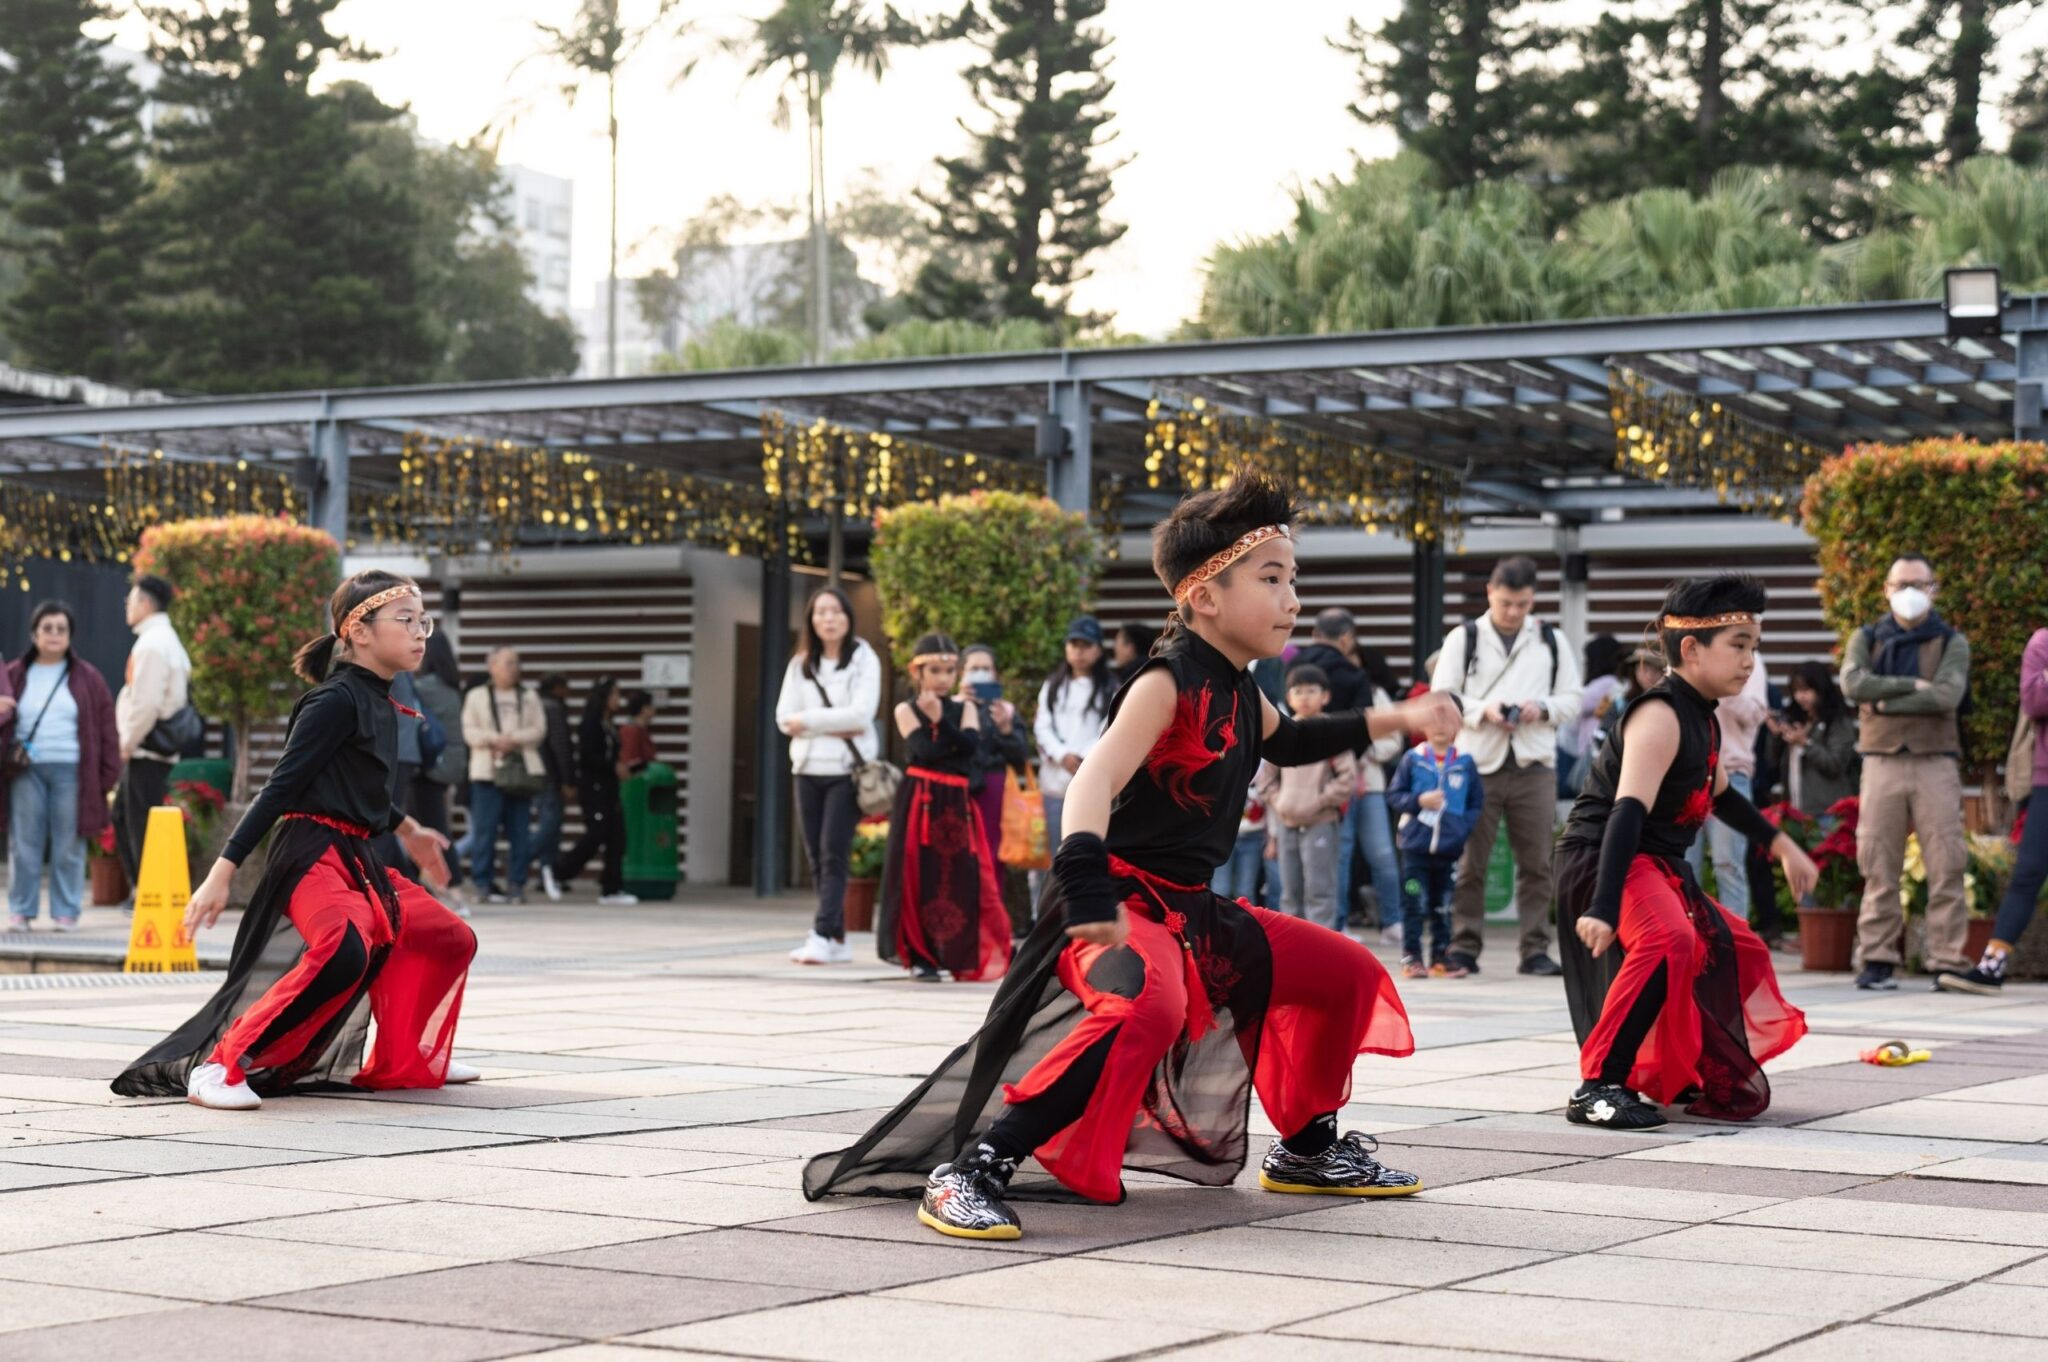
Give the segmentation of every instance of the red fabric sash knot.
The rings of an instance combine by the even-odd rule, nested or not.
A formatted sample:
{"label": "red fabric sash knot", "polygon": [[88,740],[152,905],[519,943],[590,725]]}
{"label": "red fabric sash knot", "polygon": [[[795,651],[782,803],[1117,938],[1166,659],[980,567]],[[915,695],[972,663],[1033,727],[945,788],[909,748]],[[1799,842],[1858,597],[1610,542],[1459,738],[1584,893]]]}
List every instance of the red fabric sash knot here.
{"label": "red fabric sash knot", "polygon": [[1162,891],[1185,893],[1206,892],[1206,887],[1178,885],[1111,854],[1108,864],[1112,876],[1131,879],[1140,885],[1140,894],[1129,903],[1155,912],[1147,911],[1179,940],[1183,949],[1184,986],[1187,1002],[1185,1028],[1189,1043],[1196,1042],[1215,1026],[1214,1012],[1201,972],[1199,959],[1186,932],[1186,915],[1167,907],[1161,896]]}
{"label": "red fabric sash knot", "polygon": [[387,695],[387,698],[395,709],[404,716],[417,719],[425,717],[420,712],[409,707]]}

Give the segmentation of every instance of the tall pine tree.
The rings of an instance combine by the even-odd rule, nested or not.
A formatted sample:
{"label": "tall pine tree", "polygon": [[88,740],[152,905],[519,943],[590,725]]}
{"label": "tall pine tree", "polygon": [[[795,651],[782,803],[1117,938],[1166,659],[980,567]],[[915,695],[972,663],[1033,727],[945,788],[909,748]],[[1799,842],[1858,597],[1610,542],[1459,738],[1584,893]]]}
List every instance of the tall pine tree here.
{"label": "tall pine tree", "polygon": [[141,96],[126,71],[107,62],[103,43],[84,36],[83,25],[112,17],[112,7],[98,0],[10,0],[0,36],[0,178],[11,178],[10,227],[0,238],[19,278],[4,308],[4,328],[23,363],[115,383],[130,383],[142,366],[139,332],[151,232],[138,208],[146,187],[139,161]]}
{"label": "tall pine tree", "polygon": [[400,383],[431,377],[438,357],[422,306],[415,244],[421,210],[404,186],[381,181],[359,162],[370,129],[398,115],[357,88],[344,97],[313,94],[308,84],[323,60],[358,60],[367,56],[330,31],[328,19],[341,0],[241,0],[197,10],[148,7],[159,36],[152,49],[164,72],[154,95],[167,109],[156,136],[168,183],[164,203],[166,304],[158,346],[161,382],[215,392]]}
{"label": "tall pine tree", "polygon": [[[1098,153],[1115,135],[1105,131],[1114,114],[1105,105],[1114,83],[1106,76],[1108,36],[1097,24],[1108,0],[987,0],[978,26],[985,56],[963,72],[976,102],[991,118],[967,156],[940,159],[946,180],[945,192],[926,201],[938,212],[938,232],[968,253],[986,251],[993,277],[987,281],[964,280],[935,265],[919,282],[919,293],[932,315],[1046,321],[1068,319],[1072,286],[1087,275],[1086,257],[1118,241],[1127,229],[1103,216],[1113,192],[1112,175],[1124,162],[1106,163]],[[1083,324],[1099,324],[1105,317],[1073,318]]]}

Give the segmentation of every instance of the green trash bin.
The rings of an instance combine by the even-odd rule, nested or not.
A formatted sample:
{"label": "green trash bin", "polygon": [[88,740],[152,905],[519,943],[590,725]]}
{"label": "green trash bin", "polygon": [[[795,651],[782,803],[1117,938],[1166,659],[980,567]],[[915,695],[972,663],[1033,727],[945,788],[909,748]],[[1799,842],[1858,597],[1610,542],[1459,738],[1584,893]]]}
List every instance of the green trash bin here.
{"label": "green trash bin", "polygon": [[1515,891],[1515,864],[1508,840],[1503,834],[1495,842],[1489,862],[1484,892],[1484,911],[1487,918],[1505,921],[1515,920],[1515,915],[1507,911]]}
{"label": "green trash bin", "polygon": [[677,817],[677,789],[675,769],[657,761],[623,782],[621,790],[626,836],[623,873],[625,890],[644,900],[673,900],[678,876],[676,839]]}
{"label": "green trash bin", "polygon": [[172,765],[169,779],[173,790],[180,781],[197,781],[210,786],[225,797],[231,794],[233,768],[230,762],[222,759],[184,759]]}

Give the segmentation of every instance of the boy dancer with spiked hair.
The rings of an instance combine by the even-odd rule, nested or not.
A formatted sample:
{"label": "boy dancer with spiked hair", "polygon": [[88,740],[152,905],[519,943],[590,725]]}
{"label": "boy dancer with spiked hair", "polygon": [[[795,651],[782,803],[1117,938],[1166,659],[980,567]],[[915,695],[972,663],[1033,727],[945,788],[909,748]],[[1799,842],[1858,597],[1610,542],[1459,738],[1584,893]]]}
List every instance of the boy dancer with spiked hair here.
{"label": "boy dancer with spiked hair", "polygon": [[1614,1129],[1645,1129],[1665,1123],[1657,1104],[1684,1103],[1693,1115],[1735,1120],[1752,1118],[1767,1108],[1771,1089],[1760,1065],[1794,1044],[1806,1031],[1805,1018],[1779,992],[1769,950],[1741,917],[1707,898],[1683,857],[1710,813],[1769,851],[1783,865],[1795,900],[1818,878],[1814,863],[1731,786],[1721,766],[1717,700],[1740,693],[1756,666],[1766,592],[1751,576],[1725,575],[1679,581],[1667,593],[1657,625],[1670,672],[1630,705],[1622,726],[1610,736],[1573,808],[1557,851],[1560,933],[1568,1001],[1582,1048],[1582,1083],[1567,1105],[1568,1121]]}
{"label": "boy dancer with spiked hair", "polygon": [[1216,1186],[1230,1183],[1245,1163],[1250,1092],[1283,1133],[1262,1162],[1261,1185],[1270,1191],[1365,1196],[1412,1194],[1421,1180],[1377,1163],[1371,1136],[1336,1131],[1357,1054],[1409,1055],[1414,1047],[1406,1015],[1388,973],[1362,945],[1328,928],[1215,896],[1206,885],[1233,849],[1246,790],[1261,758],[1280,766],[1316,763],[1387,733],[1421,727],[1451,700],[1432,695],[1400,707],[1291,721],[1264,698],[1245,668],[1283,650],[1297,617],[1291,501],[1274,483],[1250,476],[1187,499],[1154,532],[1153,566],[1176,602],[1165,634],[1115,698],[1108,729],[1067,792],[1061,843],[1038,919],[979,1031],[852,1148],[812,1160],[804,1176],[807,1197],[836,1192],[922,1193],[919,1220],[946,1236],[1015,1240],[1022,1226],[1007,1197],[1059,1192],[1016,1173],[1030,1156],[1069,1194],[1104,1203],[1122,1199],[1121,1169],[1134,1168]]}

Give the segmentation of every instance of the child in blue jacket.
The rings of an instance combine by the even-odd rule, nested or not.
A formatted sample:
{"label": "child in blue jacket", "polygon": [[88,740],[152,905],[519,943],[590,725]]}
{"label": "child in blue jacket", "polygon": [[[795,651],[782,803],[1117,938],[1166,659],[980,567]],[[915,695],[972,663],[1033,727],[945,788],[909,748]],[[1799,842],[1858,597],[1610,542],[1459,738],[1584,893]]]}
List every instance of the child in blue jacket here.
{"label": "child in blue jacket", "polygon": [[[1399,815],[1397,841],[1403,868],[1403,977],[1462,977],[1467,971],[1447,959],[1451,935],[1449,906],[1457,862],[1483,807],[1483,786],[1474,760],[1452,746],[1459,728],[1455,719],[1441,719],[1426,732],[1424,741],[1403,754],[1385,794],[1389,807]],[[1430,927],[1430,966],[1425,970],[1422,957],[1422,938],[1425,915]]]}

